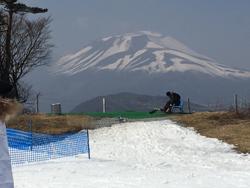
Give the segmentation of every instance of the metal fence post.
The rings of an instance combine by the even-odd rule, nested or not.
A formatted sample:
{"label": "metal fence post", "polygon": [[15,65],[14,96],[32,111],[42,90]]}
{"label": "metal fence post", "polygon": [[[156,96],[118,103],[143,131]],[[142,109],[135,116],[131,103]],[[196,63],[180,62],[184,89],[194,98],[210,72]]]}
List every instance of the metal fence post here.
{"label": "metal fence post", "polygon": [[87,141],[88,155],[88,159],[92,158],[91,157],[90,154],[90,150],[89,137],[89,130],[87,128]]}
{"label": "metal fence post", "polygon": [[235,109],[235,111],[238,115],[238,96],[239,95],[235,94],[234,99]]}
{"label": "metal fence post", "polygon": [[187,103],[188,101],[188,112],[191,113],[190,98],[189,97]]}
{"label": "metal fence post", "polygon": [[30,148],[32,152],[33,148],[33,124],[32,120],[29,120],[28,123],[30,131],[30,133],[31,139],[30,137],[31,141],[31,147]]}

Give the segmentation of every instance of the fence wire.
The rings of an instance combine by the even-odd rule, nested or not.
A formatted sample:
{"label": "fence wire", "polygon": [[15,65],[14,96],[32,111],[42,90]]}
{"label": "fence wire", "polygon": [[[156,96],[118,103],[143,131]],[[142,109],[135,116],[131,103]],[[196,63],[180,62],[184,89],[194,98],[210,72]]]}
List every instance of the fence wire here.
{"label": "fence wire", "polygon": [[8,128],[7,133],[9,149],[11,160],[12,165],[19,165],[27,163],[38,162],[53,159],[65,157],[72,156],[80,154],[89,153],[88,136],[87,131],[82,131],[78,133],[74,134],[54,135],[50,135],[27,132],[22,131]]}

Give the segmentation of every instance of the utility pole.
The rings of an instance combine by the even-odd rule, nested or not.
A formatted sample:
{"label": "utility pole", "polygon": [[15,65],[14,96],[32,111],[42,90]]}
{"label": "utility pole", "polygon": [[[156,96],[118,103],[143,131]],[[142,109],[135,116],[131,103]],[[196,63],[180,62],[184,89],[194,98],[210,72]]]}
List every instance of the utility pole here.
{"label": "utility pole", "polygon": [[39,98],[41,95],[40,91],[36,96],[36,113],[39,113]]}

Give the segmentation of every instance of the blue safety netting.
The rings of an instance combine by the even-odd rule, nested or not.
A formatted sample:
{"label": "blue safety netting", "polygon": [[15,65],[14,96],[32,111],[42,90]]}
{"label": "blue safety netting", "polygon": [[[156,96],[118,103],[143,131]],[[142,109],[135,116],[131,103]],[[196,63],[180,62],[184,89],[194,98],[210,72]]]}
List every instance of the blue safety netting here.
{"label": "blue safety netting", "polygon": [[65,157],[72,156],[89,152],[88,140],[88,136],[87,131],[82,131],[78,133],[72,134],[57,135],[37,134],[39,133],[26,132],[18,130],[8,128],[7,131],[8,142],[11,160],[13,165],[17,165],[26,163],[43,161],[53,159]]}

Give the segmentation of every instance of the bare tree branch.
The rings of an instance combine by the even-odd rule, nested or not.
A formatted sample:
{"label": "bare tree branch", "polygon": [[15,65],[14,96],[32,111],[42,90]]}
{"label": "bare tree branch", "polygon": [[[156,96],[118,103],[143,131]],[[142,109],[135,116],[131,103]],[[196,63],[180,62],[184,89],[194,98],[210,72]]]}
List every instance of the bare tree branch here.
{"label": "bare tree branch", "polygon": [[50,18],[41,18],[37,20],[32,21],[23,16],[26,13],[30,13],[34,14],[47,12],[49,10],[43,8],[35,7],[30,7],[22,3],[20,3],[16,0],[0,0],[0,79],[1,83],[13,87],[15,92],[13,96],[7,96],[10,97],[14,97],[19,99],[19,89],[21,91],[19,84],[20,79],[35,68],[46,64],[50,54],[52,45],[48,42],[50,38],[50,32],[48,26],[50,22]]}
{"label": "bare tree branch", "polygon": [[[49,61],[51,52],[51,48],[54,46],[50,42],[50,34],[49,25],[51,21],[50,17],[46,18],[40,18],[36,20],[29,20],[26,16],[22,15],[17,15],[13,17],[12,36],[11,42],[10,44],[11,48],[10,53],[11,51],[11,61],[9,65],[10,69],[9,70],[9,77],[12,84],[18,91],[18,84],[19,80],[23,78],[27,74],[31,71],[40,66],[47,65]],[[1,52],[4,51],[4,46],[0,46]],[[1,53],[2,59],[7,54]],[[6,39],[4,36],[1,40],[4,42]],[[0,73],[5,70],[0,68]]]}

